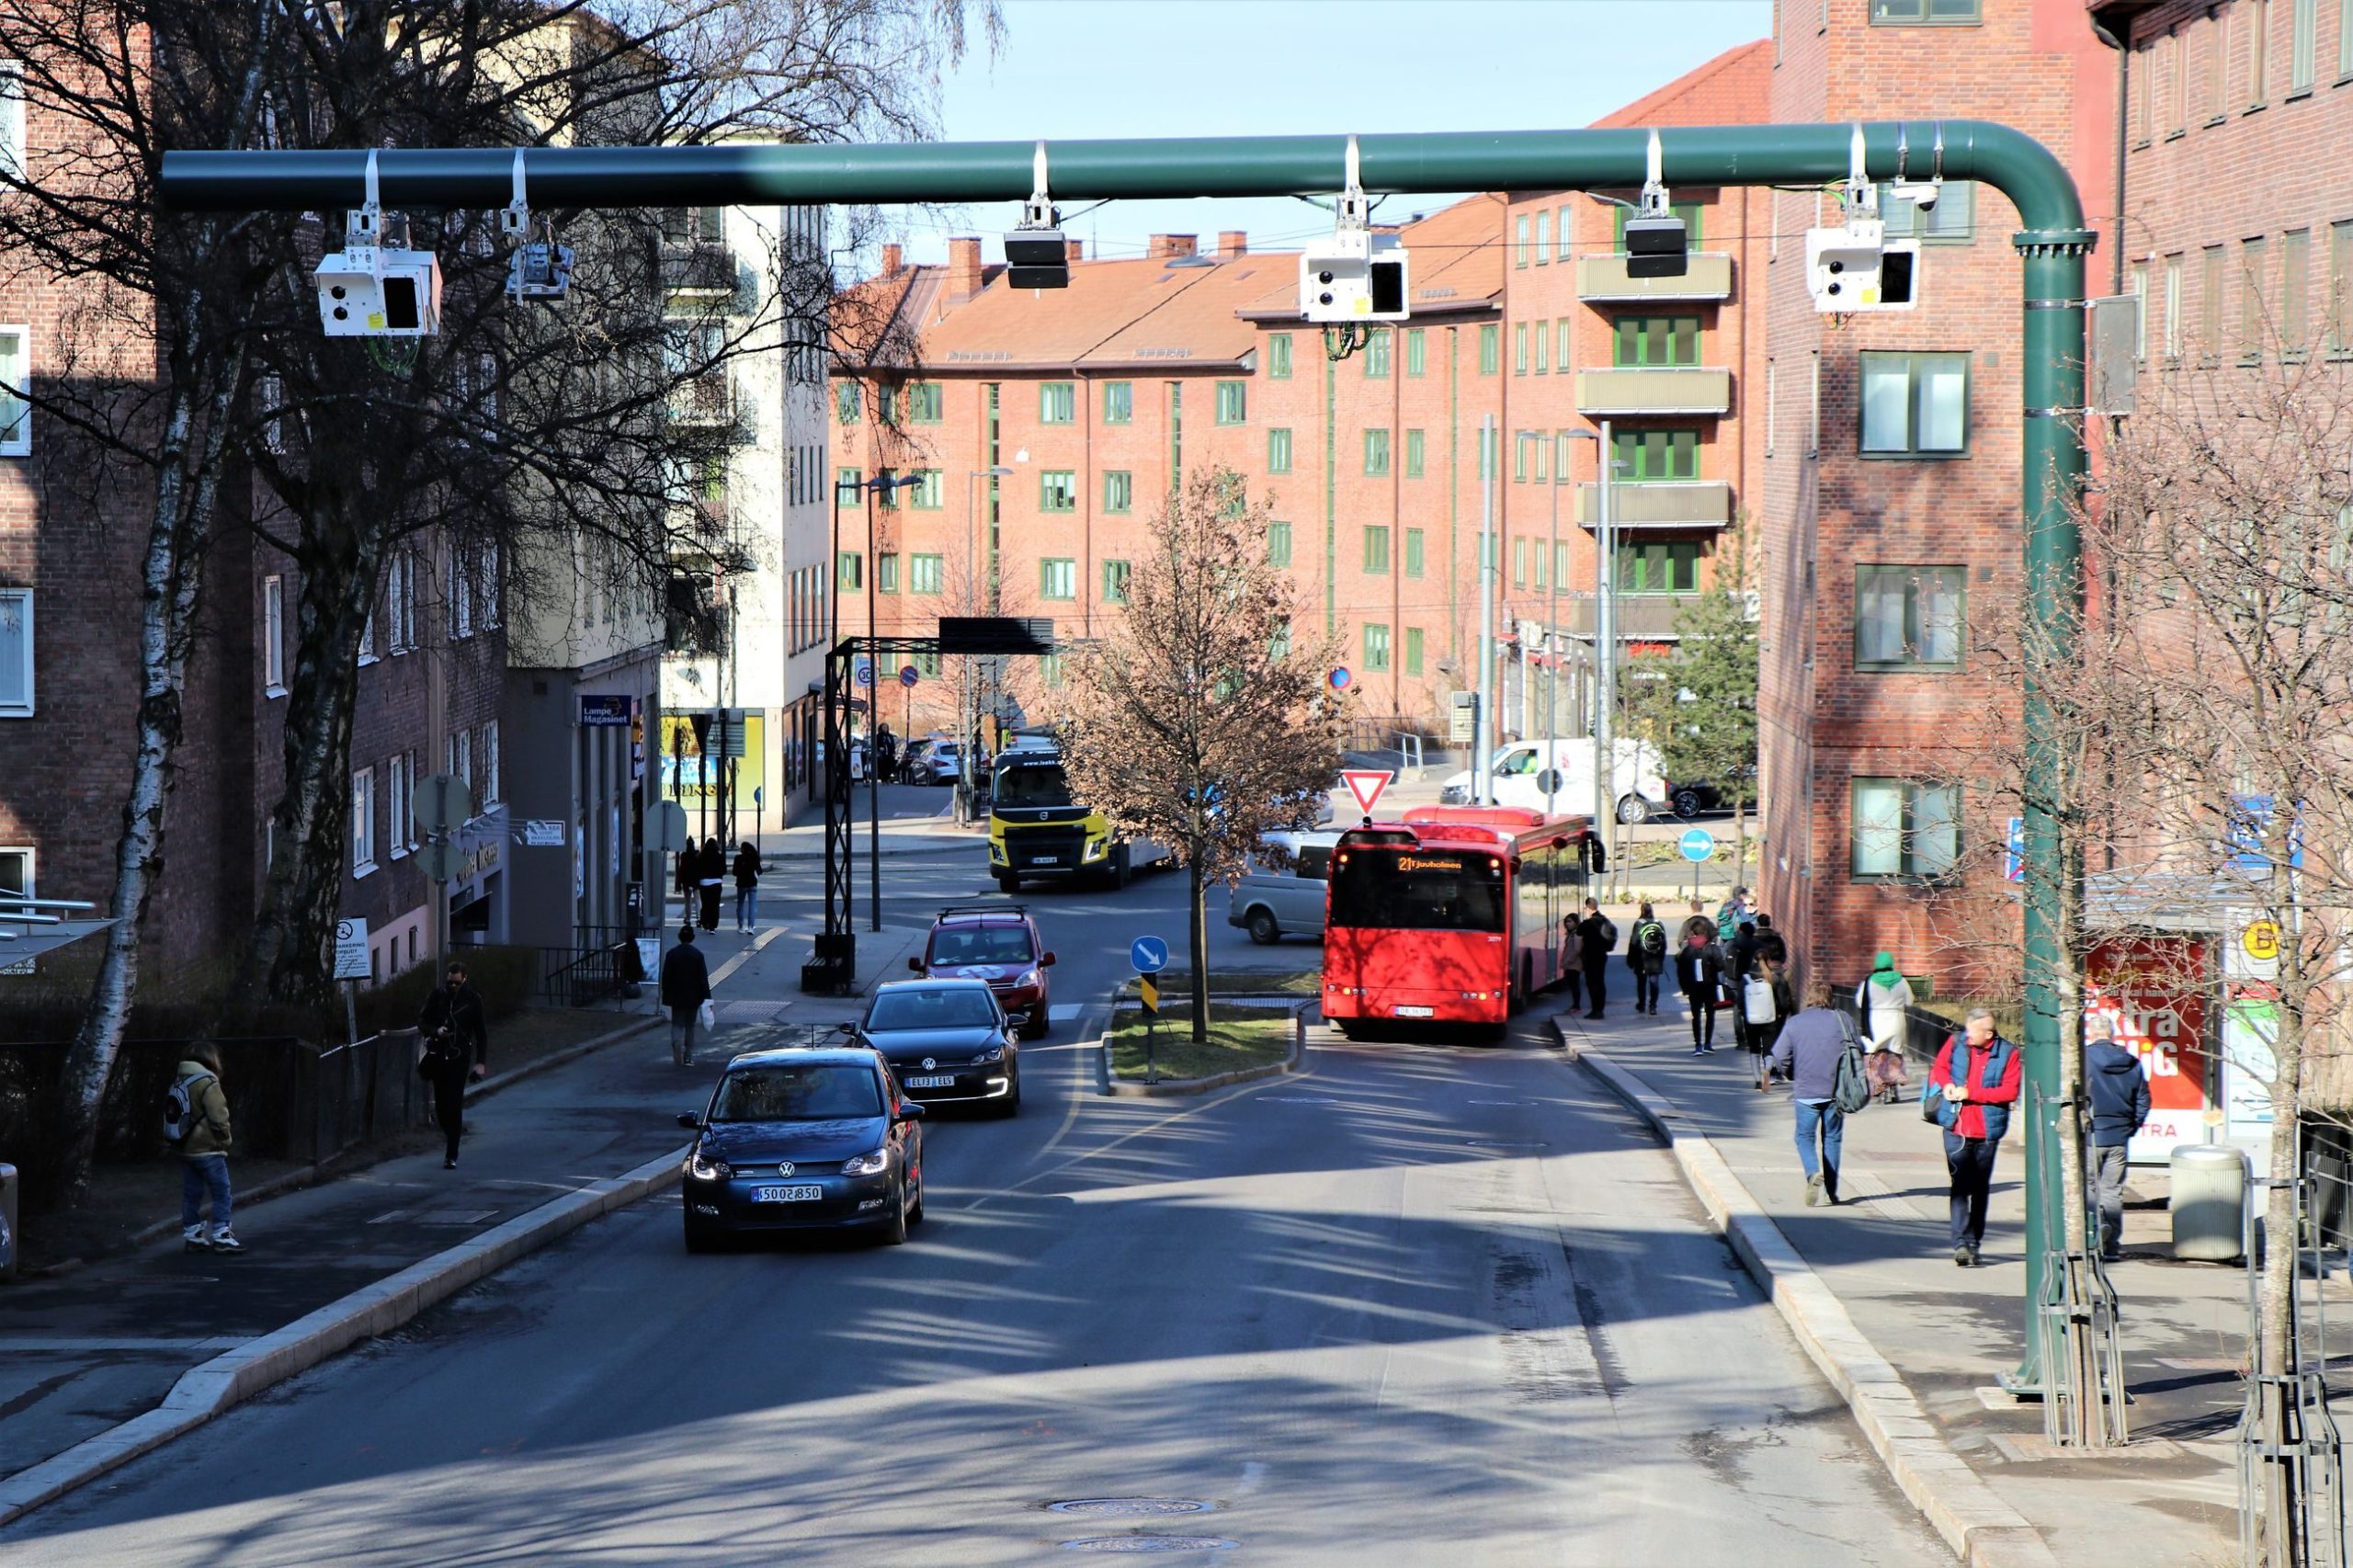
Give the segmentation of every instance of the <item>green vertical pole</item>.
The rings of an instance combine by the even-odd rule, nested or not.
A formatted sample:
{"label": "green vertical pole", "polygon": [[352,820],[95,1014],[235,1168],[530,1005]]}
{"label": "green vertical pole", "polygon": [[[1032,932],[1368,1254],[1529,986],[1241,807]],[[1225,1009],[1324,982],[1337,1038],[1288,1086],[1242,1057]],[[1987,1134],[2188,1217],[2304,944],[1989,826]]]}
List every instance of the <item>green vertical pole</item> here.
{"label": "green vertical pole", "polygon": [[1460,327],[1448,327],[1449,420],[1448,425],[1448,581],[1449,658],[1455,664],[1459,682],[1461,656],[1460,621],[1459,436],[1460,432]]}
{"label": "green vertical pole", "polygon": [[1324,398],[1324,493],[1325,540],[1324,572],[1324,631],[1327,640],[1336,634],[1336,363],[1327,352],[1325,357]]}

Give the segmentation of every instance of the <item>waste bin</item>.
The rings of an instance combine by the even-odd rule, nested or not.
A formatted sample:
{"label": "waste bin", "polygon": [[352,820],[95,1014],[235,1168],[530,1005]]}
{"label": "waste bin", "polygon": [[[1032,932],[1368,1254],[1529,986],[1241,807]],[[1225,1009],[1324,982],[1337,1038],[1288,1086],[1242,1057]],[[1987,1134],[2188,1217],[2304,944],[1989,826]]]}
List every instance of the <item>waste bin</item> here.
{"label": "waste bin", "polygon": [[17,1268],[18,1173],[13,1165],[0,1164],[0,1283],[14,1278]]}
{"label": "waste bin", "polygon": [[2170,1207],[2175,1258],[2188,1261],[2230,1262],[2243,1258],[2245,1249],[2245,1209],[2251,1180],[2250,1162],[2241,1150],[2220,1145],[2180,1145],[2172,1150],[2170,1160]]}

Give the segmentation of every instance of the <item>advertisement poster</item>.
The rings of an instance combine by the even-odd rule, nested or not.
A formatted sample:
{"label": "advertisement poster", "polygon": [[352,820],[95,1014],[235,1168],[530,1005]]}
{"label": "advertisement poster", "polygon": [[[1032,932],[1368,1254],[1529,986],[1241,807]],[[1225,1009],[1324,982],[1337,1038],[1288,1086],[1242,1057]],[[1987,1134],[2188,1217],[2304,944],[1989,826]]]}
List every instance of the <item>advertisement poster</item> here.
{"label": "advertisement poster", "polygon": [[2088,955],[2086,1016],[2108,1017],[2117,1041],[2140,1055],[2151,1086],[2152,1114],[2129,1145],[2131,1161],[2163,1163],[2176,1145],[2211,1141],[2207,1120],[2213,1066],[2207,1036],[2206,943],[2191,937],[2125,937],[2097,944]]}
{"label": "advertisement poster", "polygon": [[[665,712],[659,720],[659,798],[677,801],[692,812],[706,805],[716,811],[724,801],[722,766],[733,770],[733,794],[738,815],[749,816],[753,810],[753,790],[765,788],[765,715],[755,713],[728,721],[726,757],[704,757],[689,715]],[[710,731],[713,751],[719,750],[719,731],[715,725]]]}
{"label": "advertisement poster", "polygon": [[2274,1118],[2270,1096],[2279,1014],[2279,1003],[2264,999],[2226,1003],[2222,1021],[2222,1102],[2225,1136],[2231,1140],[2261,1142],[2268,1140]]}

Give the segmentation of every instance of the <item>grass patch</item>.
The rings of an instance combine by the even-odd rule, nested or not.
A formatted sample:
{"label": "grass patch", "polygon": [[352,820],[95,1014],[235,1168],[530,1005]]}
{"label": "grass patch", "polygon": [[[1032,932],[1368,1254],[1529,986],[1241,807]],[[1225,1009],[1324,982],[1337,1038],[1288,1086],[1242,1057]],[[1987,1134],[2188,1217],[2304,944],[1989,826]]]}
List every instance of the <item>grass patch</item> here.
{"label": "grass patch", "polygon": [[[1321,967],[1302,971],[1260,971],[1240,970],[1214,972],[1209,977],[1208,989],[1210,995],[1320,995],[1322,987]],[[1154,976],[1165,1001],[1180,1002],[1190,994],[1190,973],[1171,969]],[[1131,981],[1125,994],[1134,996]]]}
{"label": "grass patch", "polygon": [[[1181,1008],[1158,1019],[1152,1046],[1153,1062],[1160,1079],[1194,1079],[1283,1062],[1290,1053],[1295,1032],[1293,1015],[1288,1010],[1212,1007],[1204,1044],[1196,1045],[1191,1036],[1189,1010]],[[1111,1076],[1125,1081],[1142,1082],[1146,1075],[1146,1035],[1141,1012],[1122,1012],[1109,1042]]]}

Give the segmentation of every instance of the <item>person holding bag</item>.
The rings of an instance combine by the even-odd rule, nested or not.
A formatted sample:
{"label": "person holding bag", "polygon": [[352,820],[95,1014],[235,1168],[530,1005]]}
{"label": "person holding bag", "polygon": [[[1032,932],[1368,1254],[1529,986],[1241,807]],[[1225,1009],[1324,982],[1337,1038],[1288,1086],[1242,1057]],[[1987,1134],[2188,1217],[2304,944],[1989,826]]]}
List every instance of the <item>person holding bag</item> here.
{"label": "person holding bag", "polygon": [[1677,984],[1690,1015],[1694,1055],[1712,1054],[1715,1015],[1722,986],[1722,955],[1717,941],[1687,924],[1682,946],[1673,959]]}
{"label": "person holding bag", "polygon": [[708,1028],[714,1019],[707,960],[696,945],[695,927],[683,923],[677,933],[677,944],[663,958],[659,978],[659,1001],[669,1009],[674,1064],[691,1068],[698,1028]]}
{"label": "person holding bag", "polygon": [[436,1119],[445,1136],[445,1169],[456,1169],[463,1127],[463,1099],[468,1076],[477,1079],[486,1076],[486,1017],[480,994],[472,991],[464,960],[453,958],[446,967],[446,983],[429,994],[418,1022],[425,1049],[417,1072],[433,1088]]}
{"label": "person holding bag", "polygon": [[1906,1084],[1904,1050],[1908,1026],[1908,1013],[1915,999],[1906,978],[1898,971],[1891,953],[1882,950],[1876,955],[1872,972],[1856,990],[1857,1012],[1867,1044],[1870,1078],[1876,1096],[1885,1103],[1895,1103]]}
{"label": "person holding bag", "polygon": [[1990,1010],[1981,1006],[1970,1010],[1962,1036],[1949,1036],[1931,1070],[1923,1094],[1923,1112],[1942,1128],[1949,1179],[1949,1199],[1950,1233],[1956,1267],[1977,1267],[1983,1241],[1996,1153],[2022,1089],[2023,1052],[1998,1034]]}

